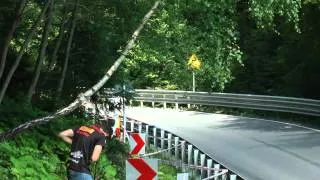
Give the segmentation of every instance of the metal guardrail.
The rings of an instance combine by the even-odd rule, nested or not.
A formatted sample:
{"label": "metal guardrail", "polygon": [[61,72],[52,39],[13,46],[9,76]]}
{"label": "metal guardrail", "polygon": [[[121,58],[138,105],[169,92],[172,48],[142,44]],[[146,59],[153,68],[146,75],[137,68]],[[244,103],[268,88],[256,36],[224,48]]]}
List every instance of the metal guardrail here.
{"label": "metal guardrail", "polygon": [[186,141],[180,137],[170,133],[155,126],[143,123],[138,120],[134,119],[128,117],[128,123],[126,129],[130,132],[134,132],[145,133],[146,137],[146,144],[147,146],[151,145],[153,147],[157,150],[155,153],[148,153],[147,156],[152,156],[161,153],[162,155],[166,155],[172,159],[170,160],[159,160],[160,163],[174,166],[181,169],[185,172],[189,172],[194,169],[197,179],[206,180],[212,179],[217,180],[233,180],[242,179],[241,177],[235,174],[231,171],[227,169],[206,154],[202,152],[193,145]]}
{"label": "metal guardrail", "polygon": [[144,102],[151,102],[154,107],[154,103],[163,103],[163,105],[166,109],[167,103],[175,104],[175,107],[178,108],[179,104],[188,104],[190,107],[190,104],[205,105],[228,107],[241,108],[283,112],[308,115],[315,116],[320,116],[320,100],[307,99],[299,98],[276,96],[255,95],[245,94],[218,93],[200,92],[183,91],[157,90],[152,90],[136,89],[135,101],[139,101],[142,107]]}

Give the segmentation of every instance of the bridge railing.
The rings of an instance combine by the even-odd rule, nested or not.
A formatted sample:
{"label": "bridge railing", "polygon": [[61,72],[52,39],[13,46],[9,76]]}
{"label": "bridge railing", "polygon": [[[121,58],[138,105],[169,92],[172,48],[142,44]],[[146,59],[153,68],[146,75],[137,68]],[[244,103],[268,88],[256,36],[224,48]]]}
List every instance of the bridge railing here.
{"label": "bridge railing", "polygon": [[166,108],[168,103],[175,104],[176,109],[182,104],[187,104],[189,108],[191,104],[200,105],[207,105],[227,107],[241,108],[283,112],[316,116],[320,116],[320,100],[307,99],[299,98],[276,96],[255,95],[245,94],[220,93],[198,92],[186,91],[164,90],[153,90],[137,89],[135,92],[135,101],[140,102],[140,106],[143,106],[145,101],[153,104],[151,105],[155,107],[155,103],[159,103],[163,104],[163,107]]}

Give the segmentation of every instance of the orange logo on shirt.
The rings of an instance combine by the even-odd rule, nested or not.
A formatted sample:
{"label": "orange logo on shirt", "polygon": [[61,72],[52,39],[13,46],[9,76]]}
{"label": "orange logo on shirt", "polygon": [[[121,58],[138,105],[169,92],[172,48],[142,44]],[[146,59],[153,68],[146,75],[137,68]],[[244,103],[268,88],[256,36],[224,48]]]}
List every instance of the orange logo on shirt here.
{"label": "orange logo on shirt", "polygon": [[84,126],[82,126],[78,129],[81,131],[86,132],[90,134],[92,134],[95,130],[91,128]]}

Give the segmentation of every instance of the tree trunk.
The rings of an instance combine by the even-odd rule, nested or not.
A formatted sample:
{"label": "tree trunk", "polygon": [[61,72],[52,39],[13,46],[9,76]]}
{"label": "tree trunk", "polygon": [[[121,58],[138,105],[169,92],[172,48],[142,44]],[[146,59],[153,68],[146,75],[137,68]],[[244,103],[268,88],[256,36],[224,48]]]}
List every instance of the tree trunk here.
{"label": "tree trunk", "polygon": [[79,1],[80,0],[76,0],[73,12],[72,19],[72,25],[70,31],[68,42],[67,46],[65,59],[63,69],[61,74],[61,78],[60,78],[57,90],[56,99],[58,100],[60,98],[61,94],[64,84],[64,82],[68,66],[69,59],[72,43],[74,33],[76,26],[76,17]]}
{"label": "tree trunk", "polygon": [[39,54],[35,71],[34,77],[29,88],[27,96],[28,100],[28,102],[31,102],[32,97],[36,88],[40,75],[43,63],[45,58],[47,46],[48,44],[48,37],[50,32],[52,19],[53,13],[54,0],[50,0],[52,1],[50,2],[47,14],[47,19],[45,23],[45,28],[44,26],[42,38],[40,46],[40,50]]}
{"label": "tree trunk", "polygon": [[25,6],[26,6],[26,0],[21,0],[17,8],[15,17],[11,27],[9,31],[3,47],[2,52],[0,66],[0,79],[1,79],[5,68],[6,60],[10,43],[14,33],[21,19],[22,14]]}
{"label": "tree trunk", "polygon": [[131,39],[126,46],[122,53],[122,54],[115,62],[99,82],[97,83],[91,88],[84,93],[79,93],[78,98],[66,107],[62,109],[51,115],[45,117],[32,120],[18,126],[6,132],[1,133],[0,136],[0,143],[8,138],[12,137],[24,130],[28,129],[34,126],[41,124],[46,123],[57,118],[58,117],[66,115],[78,108],[81,104],[100,89],[107,81],[114,72],[119,66],[124,59],[125,57],[133,46],[136,39],[140,32],[143,28],[146,23],[151,17],[154,12],[157,8],[160,2],[160,0],[159,0],[155,2],[155,3],[148,13],[147,13],[138,27],[133,34]]}
{"label": "tree trunk", "polygon": [[53,54],[52,55],[49,66],[47,68],[47,73],[46,73],[42,82],[40,86],[41,86],[46,83],[50,75],[50,71],[51,72],[55,69],[57,61],[58,53],[59,50],[65,33],[64,32],[67,26],[69,18],[67,18],[67,13],[65,9],[64,12],[60,26],[59,30],[59,34],[57,38]]}
{"label": "tree trunk", "polygon": [[20,50],[20,51],[17,57],[8,74],[5,80],[1,89],[0,96],[0,105],[2,101],[7,89],[10,82],[14,73],[18,67],[24,53],[32,39],[36,32],[37,28],[38,27],[48,8],[50,3],[50,0],[48,0],[48,1],[45,5],[45,6],[39,16],[35,22],[35,23],[31,29],[31,31],[28,36]]}
{"label": "tree trunk", "polygon": [[49,71],[51,71],[55,68],[57,60],[57,55],[61,45],[62,40],[64,36],[64,32],[66,28],[67,22],[68,20],[66,19],[67,15],[67,14],[65,11],[62,18],[61,25],[59,31],[59,35],[57,41],[55,45],[54,52],[53,52],[49,67]]}

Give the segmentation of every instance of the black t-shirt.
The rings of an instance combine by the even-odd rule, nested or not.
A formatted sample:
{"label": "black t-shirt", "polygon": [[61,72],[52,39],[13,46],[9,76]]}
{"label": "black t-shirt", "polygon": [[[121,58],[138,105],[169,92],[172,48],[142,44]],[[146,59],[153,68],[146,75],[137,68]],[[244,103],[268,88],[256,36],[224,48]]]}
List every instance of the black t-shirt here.
{"label": "black t-shirt", "polygon": [[94,126],[81,126],[79,127],[73,128],[74,136],[72,142],[70,157],[69,162],[69,168],[67,169],[73,170],[79,172],[89,173],[90,175],[90,171],[89,167],[91,160],[91,158],[95,145],[100,145],[104,148],[106,141],[105,143],[106,138],[105,137],[98,127]]}

